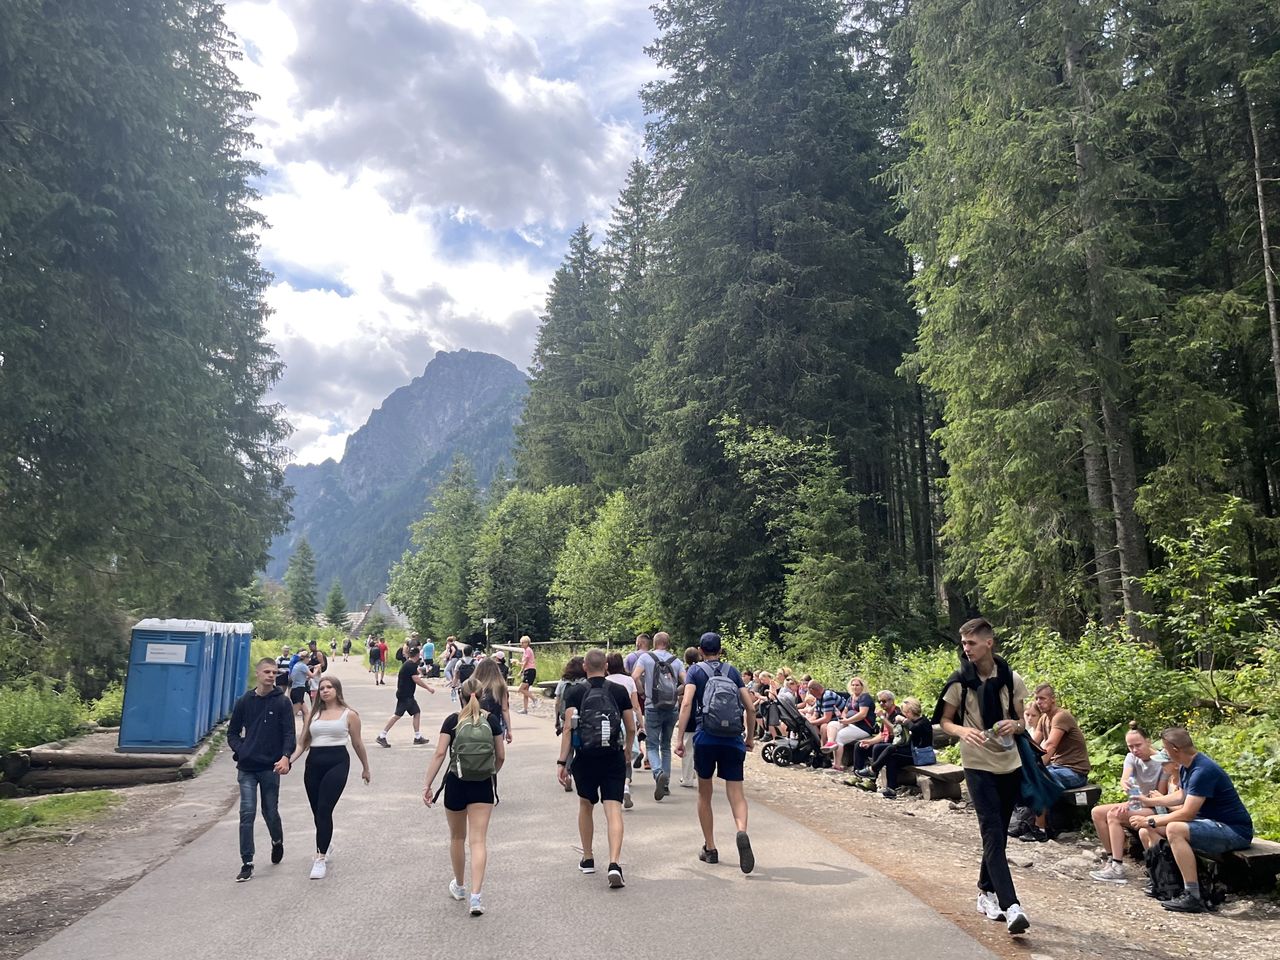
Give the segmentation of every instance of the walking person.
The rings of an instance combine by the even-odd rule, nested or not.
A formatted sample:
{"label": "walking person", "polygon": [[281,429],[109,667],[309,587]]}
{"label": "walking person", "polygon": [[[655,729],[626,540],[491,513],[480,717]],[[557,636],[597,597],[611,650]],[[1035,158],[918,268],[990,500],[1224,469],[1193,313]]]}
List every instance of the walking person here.
{"label": "walking person", "polygon": [[439,795],[431,790],[435,777],[447,756],[448,766],[442,787],[447,820],[450,832],[450,856],[453,875],[448,887],[450,896],[458,902],[468,897],[464,880],[466,847],[471,851],[471,877],[469,907],[471,916],[483,915],[482,888],[487,865],[487,831],[496,799],[496,776],[506,757],[499,716],[480,708],[481,684],[473,677],[463,683],[459,692],[462,702],[460,709],[447,717],[442,725],[436,749],[427,772],[423,801],[429,809]]}
{"label": "walking person", "polygon": [[326,675],[321,678],[316,701],[304,726],[301,739],[290,761],[291,766],[306,752],[307,758],[304,774],[304,783],[316,830],[316,850],[309,879],[322,879],[326,876],[333,832],[333,813],[346,785],[350,768],[349,747],[353,747],[362,765],[362,779],[367,785],[371,780],[369,761],[361,735],[360,713],[347,705],[343,697],[341,682],[335,677]]}
{"label": "walking person", "polygon": [[385,676],[388,660],[389,648],[382,634],[377,635],[377,645],[379,649],[379,661],[376,673],[380,684],[385,685]]}
{"label": "walking person", "polygon": [[[607,660],[604,650],[592,649],[582,660],[588,682],[569,686],[565,694],[565,715],[558,764],[558,779],[562,786],[568,785],[570,774],[579,797],[578,823],[583,856],[578,867],[583,874],[594,874],[594,809],[597,802],[604,806],[609,852],[607,873],[610,889],[622,888],[625,884],[620,864],[623,835],[623,806],[629,755],[635,731],[631,699],[622,686],[606,681]],[[572,767],[568,765],[571,750],[573,754]]]}
{"label": "walking person", "polygon": [[521,674],[522,680],[519,691],[523,699],[523,704],[520,713],[527,714],[530,710],[533,703],[531,688],[536,679],[536,662],[531,639],[528,635],[521,637],[519,642],[521,649]]}
{"label": "walking person", "polygon": [[[690,727],[676,741],[677,746],[683,746],[683,751],[678,749],[674,752],[682,760],[680,783],[682,787],[693,789],[698,785],[694,763],[695,759],[694,730]],[[683,707],[685,689],[687,685],[688,670],[702,659],[699,647],[691,646],[685,649],[683,657],[686,681],[680,688],[680,707]]]}
{"label": "walking person", "polygon": [[670,638],[668,633],[660,631],[653,636],[653,649],[637,658],[632,676],[644,698],[644,726],[649,763],[655,780],[654,799],[660,801],[671,792],[669,788],[672,767],[671,741],[678,719],[678,705],[680,688],[685,684],[685,670],[681,660],[670,651]]}
{"label": "walking person", "polygon": [[687,729],[694,729],[695,769],[698,779],[698,815],[704,840],[698,859],[711,864],[718,863],[718,850],[715,843],[712,803],[714,775],[723,780],[737,831],[735,839],[742,873],[751,873],[756,863],[748,834],[748,810],[743,783],[745,754],[753,749],[755,729],[754,701],[737,669],[721,660],[722,643],[719,634],[707,631],[700,638],[701,663],[687,671],[685,691],[677,731],[677,754],[684,754],[683,737]]}
{"label": "walking person", "polygon": [[429,638],[424,644],[421,644],[421,662],[424,674],[429,678],[433,678],[437,675],[435,667],[435,645],[433,639]]}
{"label": "walking person", "polygon": [[994,628],[983,618],[968,621],[960,627],[961,667],[948,678],[934,716],[945,732],[958,739],[969,797],[978,819],[982,841],[982,856],[978,884],[977,910],[993,921],[1005,920],[1010,934],[1021,934],[1030,927],[1029,919],[1018,899],[1006,856],[1007,833],[1012,812],[1020,797],[1022,781],[1021,758],[1013,737],[1026,731],[1021,719],[1028,692],[1023,679],[995,652]]}
{"label": "walking person", "polygon": [[412,646],[407,652],[405,661],[398,671],[396,692],[397,700],[394,714],[387,722],[381,733],[377,735],[376,742],[383,747],[390,747],[387,737],[390,730],[404,714],[408,713],[411,718],[414,732],[413,745],[425,745],[429,740],[421,734],[420,708],[416,700],[415,687],[421,687],[434,695],[435,690],[426,680],[418,675],[419,659],[419,648]]}
{"label": "walking person", "polygon": [[343,659],[344,662],[348,662],[352,647],[352,639],[350,635],[345,635],[343,641],[342,647]]}
{"label": "walking person", "polygon": [[300,718],[304,717],[305,713],[304,702],[307,696],[311,670],[307,658],[300,656],[293,660],[289,671],[290,697],[294,715]]}
{"label": "walking person", "polygon": [[[554,706],[554,730],[557,737],[561,737],[565,729],[564,715],[565,711],[565,697],[569,689],[576,685],[585,684],[587,680],[583,656],[573,656],[567,662],[555,689]],[[562,784],[565,792],[573,792],[572,777],[565,777]],[[573,749],[571,744],[569,753],[566,757],[566,766],[571,769],[573,760]]]}
{"label": "walking person", "polygon": [[383,653],[379,642],[379,638],[375,635],[369,635],[368,643],[369,668],[374,677],[375,685],[382,685]]}
{"label": "walking person", "polygon": [[480,705],[483,710],[499,717],[505,742],[509,744],[512,740],[509,687],[496,662],[490,658],[486,658],[478,662],[472,677],[480,684]]}
{"label": "walking person", "polygon": [[255,851],[254,828],[260,793],[262,814],[272,843],[271,863],[280,864],[284,853],[283,832],[278,807],[280,776],[288,774],[296,737],[290,703],[276,683],[277,664],[273,658],[262,658],[255,667],[256,685],[236,702],[229,723],[227,737],[237,768],[237,779],[240,791],[239,818],[239,847],[242,865],[235,881],[244,883],[253,877]]}
{"label": "walking person", "polygon": [[[608,681],[622,687],[627,692],[633,717],[637,728],[637,740],[644,734],[643,713],[640,707],[636,681],[626,672],[624,659],[621,654],[615,652],[607,654],[606,665]],[[634,805],[631,790],[633,763],[628,761],[626,772],[626,783],[624,787],[623,809],[631,809]],[[631,761],[631,753],[627,759]],[[633,743],[633,748],[639,745]]]}

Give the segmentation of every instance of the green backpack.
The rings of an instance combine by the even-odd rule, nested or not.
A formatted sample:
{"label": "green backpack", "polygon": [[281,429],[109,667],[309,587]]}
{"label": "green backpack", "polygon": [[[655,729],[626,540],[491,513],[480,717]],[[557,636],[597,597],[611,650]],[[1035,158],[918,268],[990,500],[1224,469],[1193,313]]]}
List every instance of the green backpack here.
{"label": "green backpack", "polygon": [[451,739],[449,769],[455,776],[464,781],[480,781],[492,779],[496,773],[496,751],[488,714],[481,710],[477,723],[460,720]]}

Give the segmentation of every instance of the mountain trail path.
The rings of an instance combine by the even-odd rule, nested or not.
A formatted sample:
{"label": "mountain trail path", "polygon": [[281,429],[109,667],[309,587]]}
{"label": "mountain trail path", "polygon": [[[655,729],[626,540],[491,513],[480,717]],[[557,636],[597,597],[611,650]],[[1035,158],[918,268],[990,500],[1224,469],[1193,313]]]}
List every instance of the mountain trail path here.
{"label": "mountain trail path", "polygon": [[[489,865],[484,890],[486,914],[475,919],[446,893],[450,875],[444,810],[421,802],[425,771],[451,700],[441,683],[434,695],[418,690],[429,746],[412,746],[408,717],[392,728],[389,750],[372,743],[394,708],[394,676],[379,687],[355,659],[331,664],[351,705],[361,712],[373,783],[363,784],[356,759],[335,816],[334,856],[325,880],[308,879],[315,836],[300,765],[282,781],[281,806],[287,855],[279,866],[269,864],[269,838],[259,815],[255,879],[236,884],[238,813],[233,805],[213,826],[133,884],[25,955],[32,960],[126,957],[130,960],[202,960],[263,956],[294,945],[335,960],[426,953],[448,956],[509,953],[530,960],[565,960],[622,951],[632,960],[648,960],[691,952],[710,960],[737,959],[779,939],[797,938],[808,956],[846,956],[853,942],[864,955],[943,956],[957,960],[995,956],[961,929],[839,846],[766,804],[752,803],[750,830],[758,865],[750,876],[739,872],[728,806],[718,786],[716,812],[721,864],[701,864],[694,790],[673,785],[671,797],[654,802],[651,774],[635,770],[635,807],[627,812],[623,860],[626,888],[609,890],[603,870],[588,877],[578,873],[577,799],[555,782],[556,743],[548,700],[529,717],[517,714],[489,834]],[[199,779],[213,785],[221,778],[234,790],[234,766],[226,750]],[[968,871],[955,896],[972,910]],[[604,850],[603,811],[597,813],[597,861]]]}

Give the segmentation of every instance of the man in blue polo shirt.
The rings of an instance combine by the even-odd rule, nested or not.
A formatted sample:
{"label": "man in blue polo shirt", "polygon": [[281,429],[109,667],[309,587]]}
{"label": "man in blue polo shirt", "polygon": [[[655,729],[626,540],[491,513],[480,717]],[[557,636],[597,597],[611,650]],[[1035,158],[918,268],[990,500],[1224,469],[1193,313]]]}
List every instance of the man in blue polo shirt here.
{"label": "man in blue polo shirt", "polygon": [[1185,888],[1183,896],[1161,903],[1165,909],[1177,912],[1198,913],[1206,909],[1200,894],[1196,853],[1216,855],[1250,846],[1253,839],[1253,823],[1230,778],[1216,762],[1196,750],[1187,729],[1172,726],[1162,732],[1163,747],[1170,759],[1179,764],[1181,789],[1168,794],[1172,812],[1153,816],[1134,815],[1129,824],[1140,833],[1145,848],[1155,841],[1152,832],[1166,838],[1183,879]]}
{"label": "man in blue polo shirt", "polygon": [[[687,670],[679,720],[675,739],[677,756],[684,756],[684,734],[687,729],[694,729],[694,762],[698,780],[698,815],[705,841],[698,858],[707,863],[718,863],[718,851],[715,845],[712,805],[713,777],[717,775],[723,780],[737,830],[736,841],[742,873],[751,873],[755,862],[747,831],[748,811],[743,784],[743,771],[746,752],[753,748],[755,725],[754,699],[746,689],[743,679],[735,668],[721,661],[721,637],[709,631],[701,636],[699,645],[703,660]],[[716,725],[726,732],[712,733]],[[736,704],[731,695],[735,689],[737,694]]]}

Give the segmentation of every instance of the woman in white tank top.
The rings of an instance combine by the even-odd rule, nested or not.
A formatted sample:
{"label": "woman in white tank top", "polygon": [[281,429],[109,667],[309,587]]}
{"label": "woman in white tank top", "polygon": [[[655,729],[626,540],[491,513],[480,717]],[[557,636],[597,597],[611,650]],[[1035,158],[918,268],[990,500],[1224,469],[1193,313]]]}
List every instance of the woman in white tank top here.
{"label": "woman in white tank top", "polygon": [[359,714],[344,702],[340,680],[327,674],[320,680],[316,699],[294,755],[289,760],[294,764],[304,752],[308,752],[304,781],[316,828],[316,852],[311,871],[311,879],[320,879],[326,876],[333,831],[333,812],[345,788],[350,768],[349,746],[353,746],[363,766],[362,778],[367,785],[371,778],[367,754],[362,740]]}

